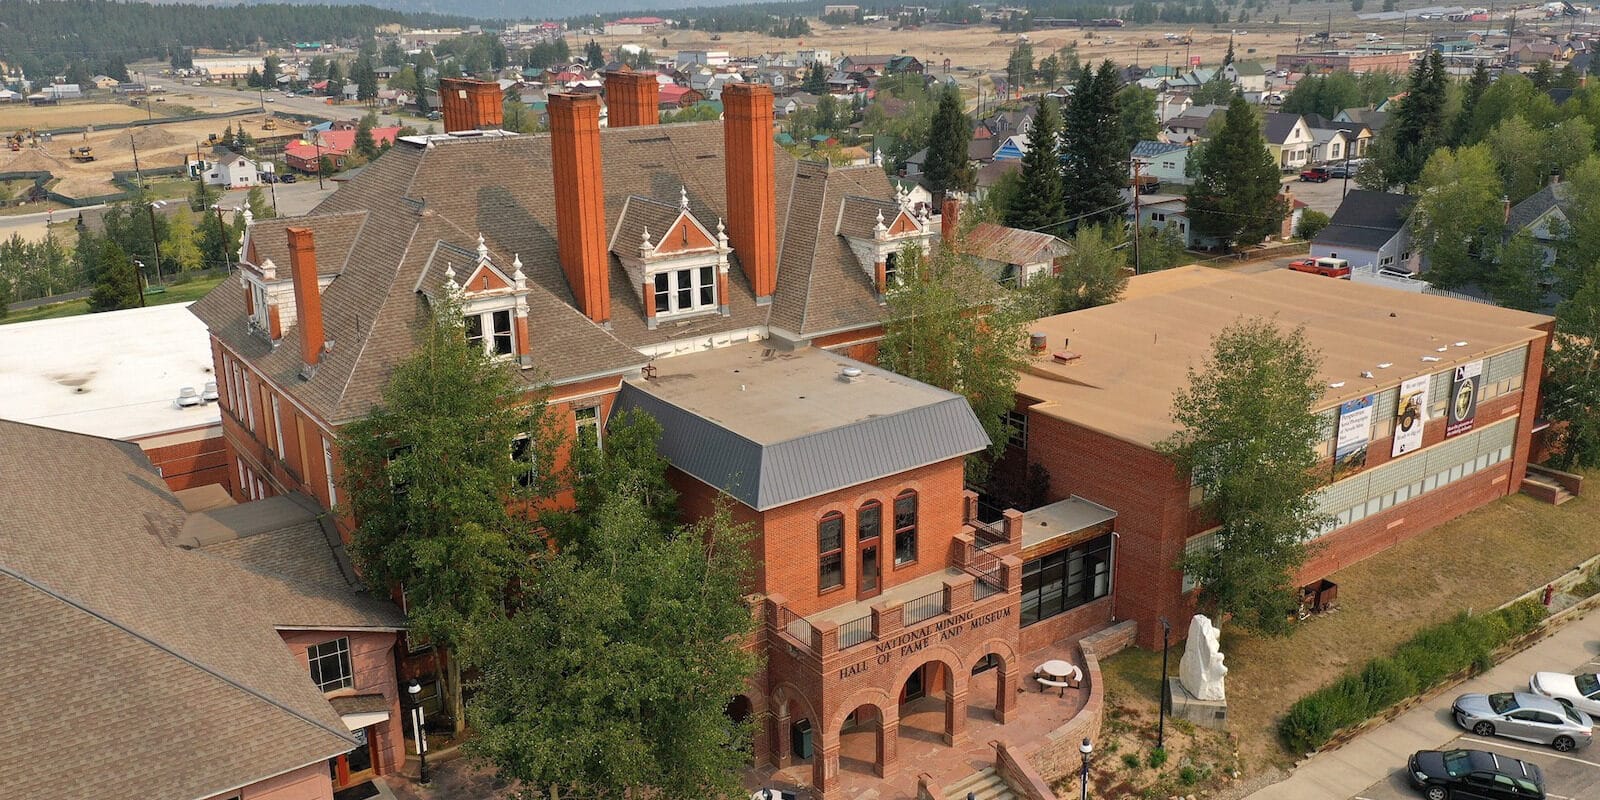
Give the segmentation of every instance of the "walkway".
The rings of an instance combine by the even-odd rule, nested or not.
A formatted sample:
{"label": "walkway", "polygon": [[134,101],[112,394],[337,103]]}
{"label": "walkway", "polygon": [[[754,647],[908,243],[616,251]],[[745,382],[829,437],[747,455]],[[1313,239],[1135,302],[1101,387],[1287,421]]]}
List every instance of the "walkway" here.
{"label": "walkway", "polygon": [[1557,632],[1493,668],[1488,673],[1441,692],[1389,722],[1371,729],[1338,749],[1320,753],[1296,768],[1288,779],[1252,793],[1246,800],[1333,800],[1351,797],[1377,782],[1388,778],[1413,751],[1438,748],[1462,733],[1452,720],[1448,709],[1459,694],[1471,692],[1493,692],[1525,687],[1533,672],[1548,669],[1565,669],[1568,665],[1582,663],[1593,656],[1600,641],[1600,614],[1591,614],[1560,628]]}

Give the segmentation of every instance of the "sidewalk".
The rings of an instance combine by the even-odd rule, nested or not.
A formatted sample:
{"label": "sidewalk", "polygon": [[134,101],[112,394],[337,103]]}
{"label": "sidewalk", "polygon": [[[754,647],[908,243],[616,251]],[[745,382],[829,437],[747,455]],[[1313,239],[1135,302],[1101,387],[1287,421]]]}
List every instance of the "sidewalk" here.
{"label": "sidewalk", "polygon": [[1385,779],[1403,764],[1413,751],[1438,748],[1463,733],[1452,721],[1449,710],[1455,698],[1463,693],[1503,691],[1518,688],[1525,690],[1528,679],[1537,670],[1569,671],[1591,660],[1600,650],[1600,614],[1592,614],[1564,625],[1559,631],[1499,664],[1487,673],[1445,690],[1387,723],[1373,728],[1336,750],[1319,753],[1296,768],[1289,778],[1248,795],[1247,800],[1344,800]]}

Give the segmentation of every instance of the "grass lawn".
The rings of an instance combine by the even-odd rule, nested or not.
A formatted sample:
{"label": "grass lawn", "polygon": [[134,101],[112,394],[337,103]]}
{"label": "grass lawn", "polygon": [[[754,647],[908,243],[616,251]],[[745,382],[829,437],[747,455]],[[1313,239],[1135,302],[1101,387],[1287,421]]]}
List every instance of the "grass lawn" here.
{"label": "grass lawn", "polygon": [[[1386,655],[1421,628],[1463,611],[1484,612],[1548,582],[1600,550],[1600,502],[1581,496],[1557,508],[1517,494],[1477,510],[1330,576],[1339,586],[1339,609],[1299,625],[1292,635],[1278,639],[1253,638],[1224,627],[1223,650],[1227,656],[1230,732],[1237,737],[1242,768],[1247,774],[1292,763],[1294,758],[1276,740],[1276,721],[1295,700],[1375,656]],[[1128,651],[1105,662],[1107,691],[1138,698],[1153,709],[1158,697],[1160,652]],[[1170,670],[1176,676],[1182,646],[1173,648]]]}
{"label": "grass lawn", "polygon": [[[215,275],[200,278],[181,284],[170,284],[165,292],[146,294],[146,304],[151,305],[193,302],[226,279],[227,275]],[[90,313],[87,299],[82,299],[31,308],[12,312],[0,320],[0,324],[23,322],[80,315]]]}

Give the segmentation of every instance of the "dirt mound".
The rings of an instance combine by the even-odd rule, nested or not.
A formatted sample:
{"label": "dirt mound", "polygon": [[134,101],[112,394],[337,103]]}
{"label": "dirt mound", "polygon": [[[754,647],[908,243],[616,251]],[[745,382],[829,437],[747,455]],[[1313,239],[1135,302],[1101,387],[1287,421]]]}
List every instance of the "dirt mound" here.
{"label": "dirt mound", "polygon": [[58,178],[63,172],[63,164],[38,148],[27,147],[20,151],[0,150],[0,171],[17,172],[45,171],[54,173]]}
{"label": "dirt mound", "polygon": [[133,129],[132,139],[135,145],[141,148],[154,149],[182,144],[182,141],[161,126],[153,126]]}

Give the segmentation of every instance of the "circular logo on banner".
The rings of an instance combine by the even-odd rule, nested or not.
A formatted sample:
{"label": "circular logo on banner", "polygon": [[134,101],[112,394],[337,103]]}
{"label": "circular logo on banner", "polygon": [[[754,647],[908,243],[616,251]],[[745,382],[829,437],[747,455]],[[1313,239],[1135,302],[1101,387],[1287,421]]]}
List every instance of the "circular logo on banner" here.
{"label": "circular logo on banner", "polygon": [[1463,420],[1472,412],[1474,399],[1475,386],[1472,381],[1464,381],[1457,388],[1452,407],[1452,417],[1457,421]]}

